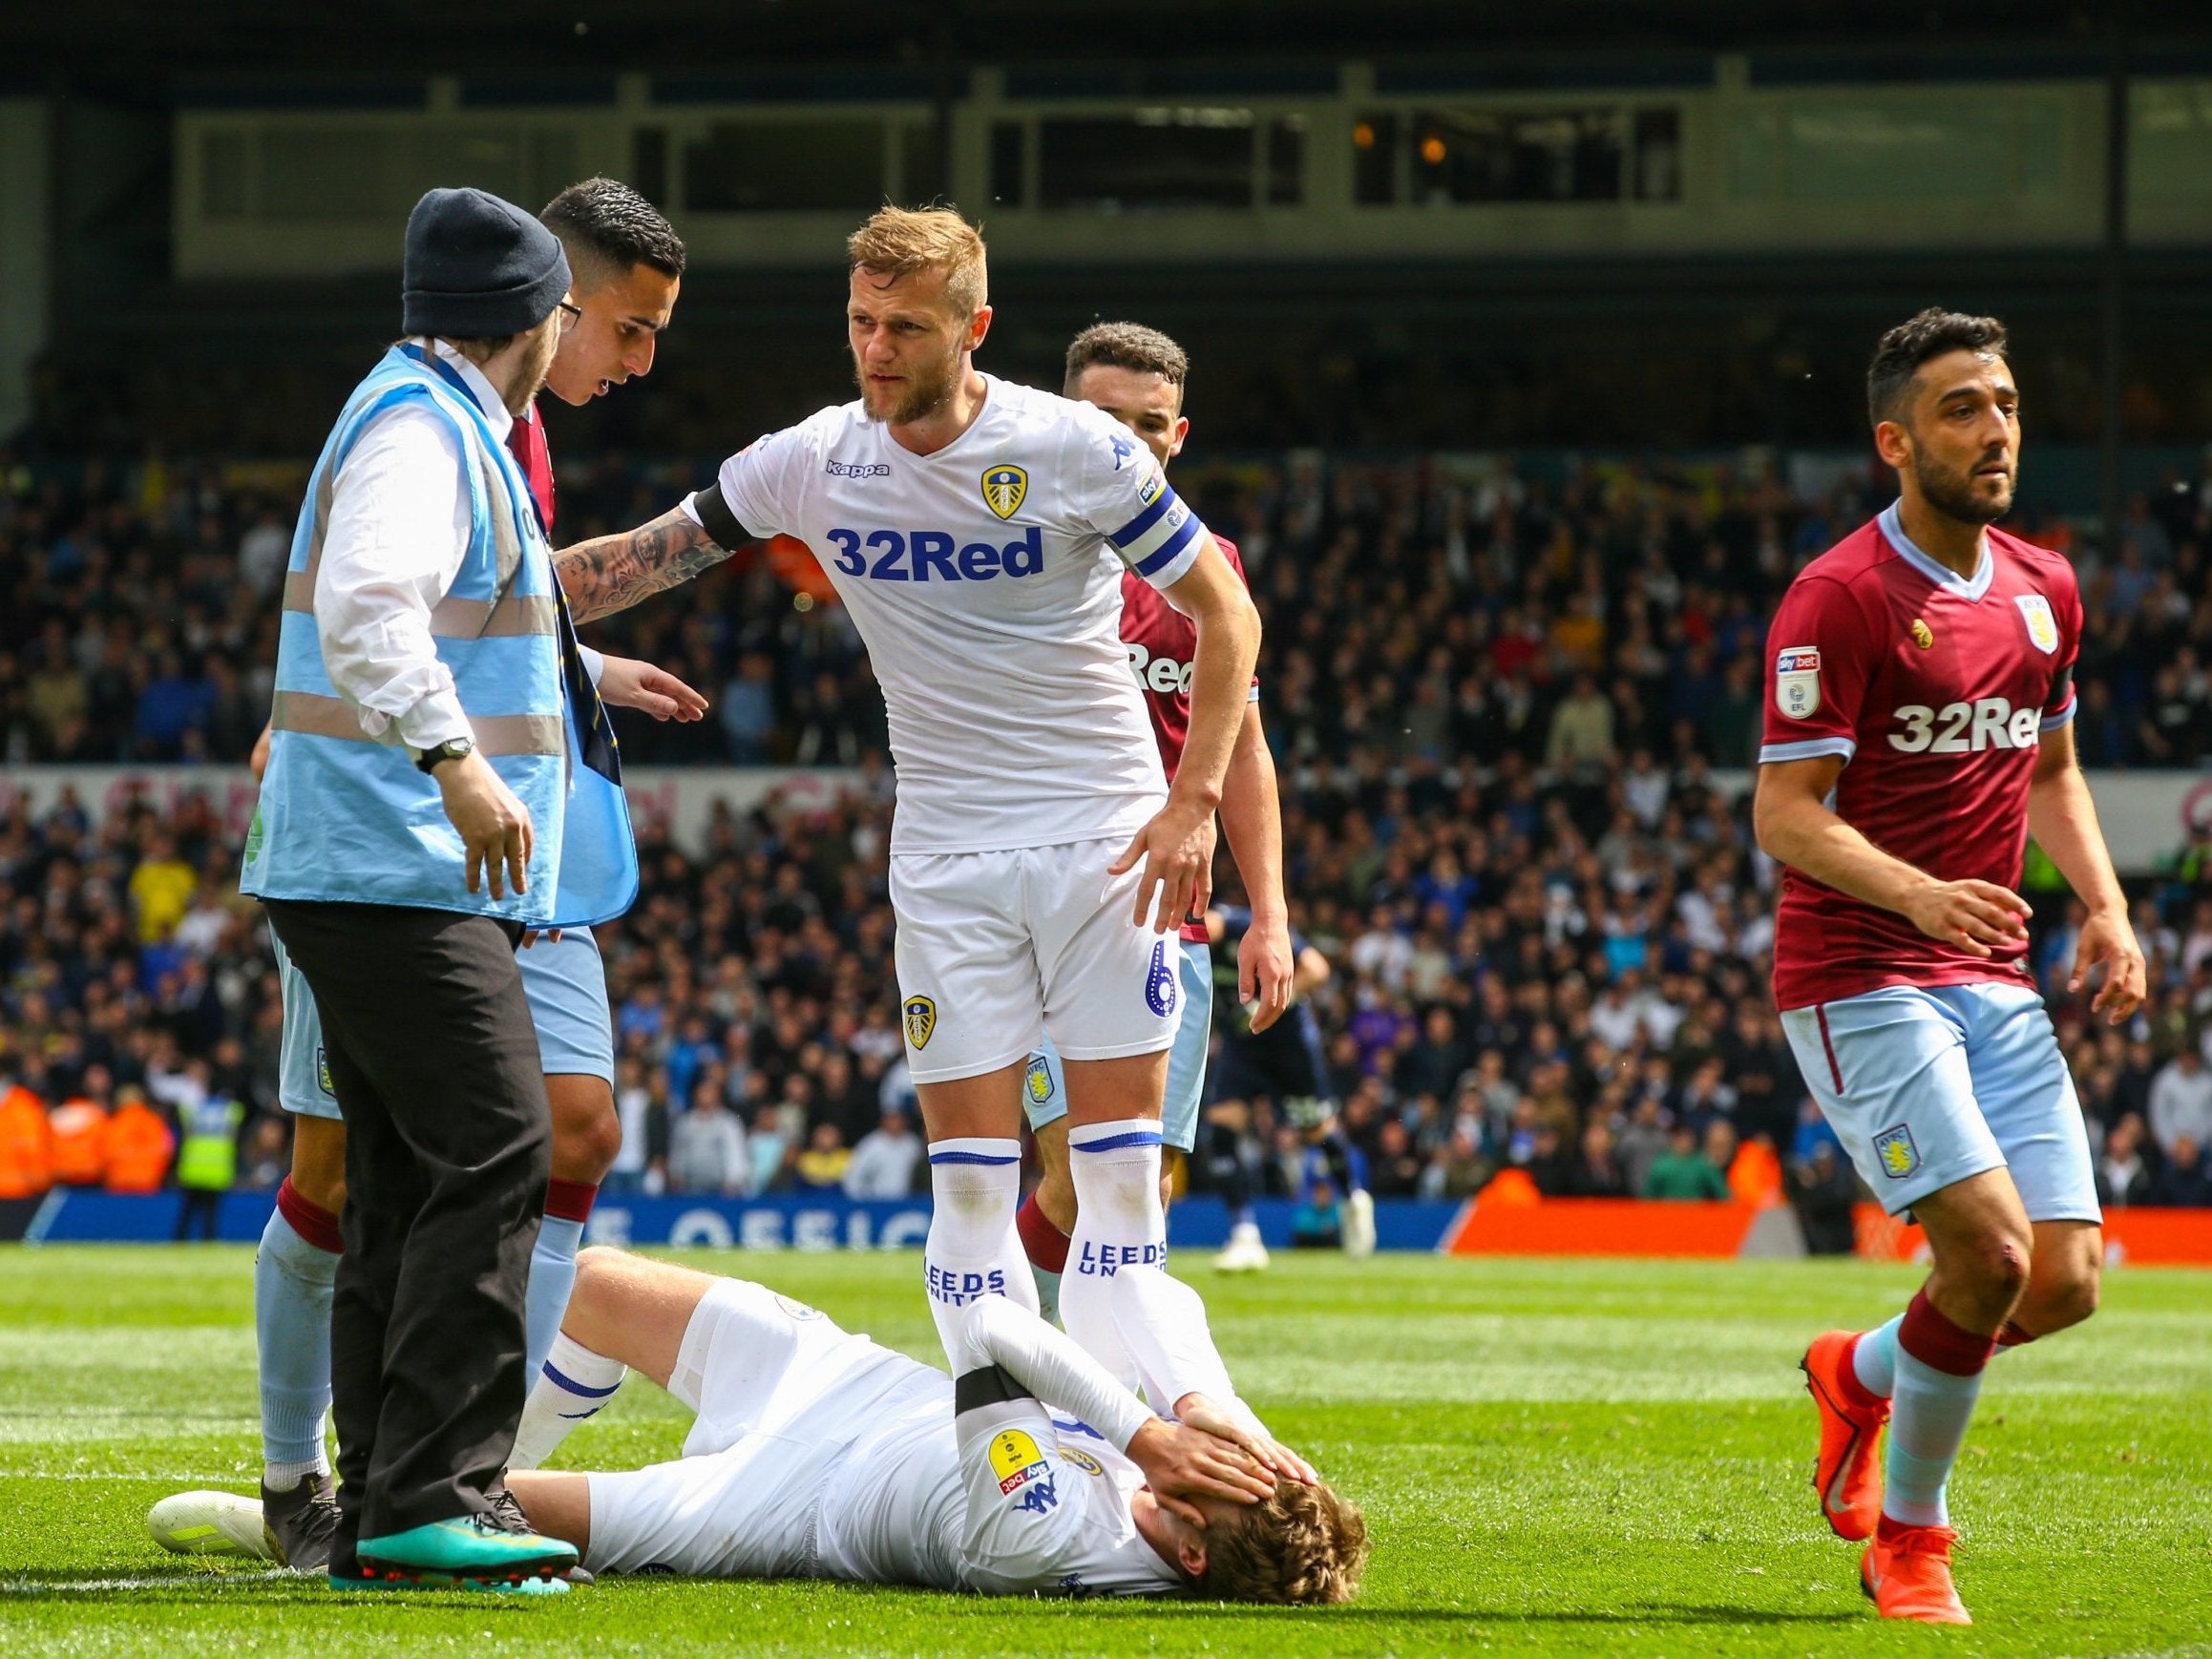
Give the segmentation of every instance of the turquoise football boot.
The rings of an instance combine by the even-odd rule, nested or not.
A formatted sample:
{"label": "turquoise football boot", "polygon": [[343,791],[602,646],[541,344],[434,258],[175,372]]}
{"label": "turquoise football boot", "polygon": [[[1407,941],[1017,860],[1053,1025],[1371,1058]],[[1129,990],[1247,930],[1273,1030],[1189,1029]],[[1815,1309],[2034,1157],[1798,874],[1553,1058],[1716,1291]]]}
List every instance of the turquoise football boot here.
{"label": "turquoise football boot", "polygon": [[579,1562],[576,1550],[567,1544],[530,1532],[511,1531],[498,1517],[486,1512],[426,1524],[400,1533],[360,1540],[358,1554],[363,1575],[435,1586],[461,1585],[488,1587],[547,1578],[573,1569]]}

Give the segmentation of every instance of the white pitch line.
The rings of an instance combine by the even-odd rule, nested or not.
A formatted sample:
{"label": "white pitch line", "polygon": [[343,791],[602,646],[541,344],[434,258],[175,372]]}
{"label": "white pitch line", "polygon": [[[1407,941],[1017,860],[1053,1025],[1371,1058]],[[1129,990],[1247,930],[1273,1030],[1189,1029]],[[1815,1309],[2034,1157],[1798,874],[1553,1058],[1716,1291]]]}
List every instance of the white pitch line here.
{"label": "white pitch line", "polygon": [[185,1587],[203,1588],[259,1587],[273,1583],[313,1582],[310,1576],[278,1569],[257,1573],[224,1574],[173,1574],[80,1580],[45,1581],[29,1579],[0,1580],[0,1595],[46,1595]]}
{"label": "white pitch line", "polygon": [[161,1472],[14,1471],[0,1469],[0,1480],[99,1481],[140,1480],[198,1486],[226,1486],[250,1484],[250,1479],[235,1471],[213,1473],[196,1472],[179,1473]]}

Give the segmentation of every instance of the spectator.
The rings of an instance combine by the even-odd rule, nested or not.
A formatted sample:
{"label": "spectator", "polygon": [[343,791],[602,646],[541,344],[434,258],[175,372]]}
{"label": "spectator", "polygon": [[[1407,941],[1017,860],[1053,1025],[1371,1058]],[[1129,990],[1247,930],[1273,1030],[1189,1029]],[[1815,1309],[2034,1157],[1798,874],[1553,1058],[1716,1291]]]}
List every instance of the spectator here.
{"label": "spectator", "polygon": [[2197,1208],[2212,1208],[2212,1172],[2206,1169],[2202,1148],[2195,1139],[2183,1134],[2175,1144],[2154,1180],[2149,1202],[2162,1206]]}
{"label": "spectator", "polygon": [[841,1191],[853,1156],[835,1124],[822,1123],[815,1125],[796,1162],[793,1173],[799,1190],[816,1193]]}
{"label": "spectator", "polygon": [[1697,1138],[1688,1124],[1676,1124],[1670,1133],[1668,1151],[1650,1166],[1639,1193],[1645,1199],[1674,1201],[1725,1201],[1731,1196],[1724,1173],[1698,1150]]}
{"label": "spectator", "polygon": [[668,1169],[668,1186],[677,1193],[744,1197],[749,1169],[744,1127],[723,1100],[719,1088],[710,1081],[702,1081],[696,1087],[690,1108],[672,1124]]}
{"label": "spectator", "polygon": [[1815,1255],[1847,1255],[1856,1248],[1855,1208],[1858,1183],[1833,1139],[1814,1142],[1807,1159],[1793,1159],[1784,1166],[1785,1191],[1799,1220],[1808,1253]]}
{"label": "spectator", "polygon": [[1615,711],[1612,704],[1600,693],[1591,675],[1585,673],[1576,675],[1571,691],[1553,710],[1546,742],[1544,765],[1554,771],[1609,766],[1615,759],[1614,730]]}
{"label": "spectator", "polygon": [[2107,1133],[2103,1154],[2096,1163],[2095,1172],[2097,1195],[2101,1204],[2109,1208],[2124,1208],[2150,1202],[2153,1195],[2152,1174],[2141,1154],[2144,1131],[2141,1120],[2131,1115],[2120,1119]]}
{"label": "spectator", "polygon": [[1594,1116],[1583,1130],[1579,1155],[1569,1170],[1567,1194],[1580,1198],[1614,1198],[1626,1196],[1628,1189],[1622,1169],[1614,1157],[1614,1135],[1608,1123]]}
{"label": "spectator", "polygon": [[137,936],[141,942],[151,944],[167,940],[184,916],[200,878],[191,865],[179,856],[174,836],[158,830],[150,837],[145,854],[130,876],[129,890],[137,919]]}
{"label": "spectator", "polygon": [[1616,1152],[1625,1190],[1635,1195],[1646,1196],[1652,1171],[1668,1151],[1671,1140],[1670,1127],[1661,1100],[1649,1094],[1636,1102],[1629,1122],[1619,1135]]}
{"label": "spectator", "polygon": [[904,1112],[892,1111],[883,1113],[876,1127],[862,1137],[854,1147],[843,1176],[844,1190],[853,1200],[905,1198],[914,1188],[915,1175],[921,1163],[923,1144],[908,1124]]}
{"label": "spectator", "polygon": [[2186,1139],[2201,1146],[2212,1142],[2212,1070],[2207,1069],[2199,1043],[2187,1043],[2156,1074],[2149,1088],[2148,1125],[2160,1152],[2170,1160],[2180,1142]]}

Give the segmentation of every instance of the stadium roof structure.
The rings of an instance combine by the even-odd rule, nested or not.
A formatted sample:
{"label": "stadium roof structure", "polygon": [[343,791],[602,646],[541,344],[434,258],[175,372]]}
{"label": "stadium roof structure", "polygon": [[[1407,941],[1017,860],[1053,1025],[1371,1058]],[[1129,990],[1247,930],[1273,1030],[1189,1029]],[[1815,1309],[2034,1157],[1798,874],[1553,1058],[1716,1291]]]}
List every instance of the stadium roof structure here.
{"label": "stadium roof structure", "polygon": [[[1443,52],[1464,57],[1633,51],[1847,50],[1876,53],[1885,75],[1930,50],[2096,52],[2120,0],[2015,0],[2001,9],[1945,6],[1938,0],[1864,0],[1843,9],[1826,0],[1380,0],[1355,8],[1335,0],[1180,0],[1168,23],[1143,11],[1116,13],[1089,0],[855,0],[829,9],[788,0],[358,0],[345,7],[299,6],[295,0],[202,0],[187,8],[128,0],[73,0],[70,5],[0,8],[0,77],[28,92],[64,76],[112,93],[132,80],[156,95],[176,77],[313,71],[340,62],[357,74],[640,69],[680,62],[719,66],[808,61],[926,65],[935,62],[1156,61],[1163,47],[1173,59],[1361,59]],[[2126,0],[2126,24],[2136,38],[2212,41],[2212,10],[2197,0]]]}

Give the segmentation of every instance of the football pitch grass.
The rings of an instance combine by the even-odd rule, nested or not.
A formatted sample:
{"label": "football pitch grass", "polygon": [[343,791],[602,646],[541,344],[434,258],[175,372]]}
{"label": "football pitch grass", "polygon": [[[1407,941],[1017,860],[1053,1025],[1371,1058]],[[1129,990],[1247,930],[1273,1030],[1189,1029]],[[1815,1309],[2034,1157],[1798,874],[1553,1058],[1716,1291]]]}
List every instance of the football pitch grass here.
{"label": "football pitch grass", "polygon": [[[1189,1603],[1003,1602],[872,1586],[614,1580],[551,1603],[442,1591],[336,1598],[313,1579],[161,1554],[142,1525],[154,1500],[186,1486],[251,1488],[258,1473],[249,1253],[238,1248],[0,1249],[0,1653],[330,1653],[419,1647],[500,1651],[1060,1654],[1703,1653],[2212,1654],[2212,1274],[2124,1269],[2109,1277],[2104,1312],[2082,1332],[1996,1359],[1952,1494],[1962,1592],[1979,1623],[1970,1631],[1877,1625],[1856,1584],[1857,1551],[1828,1535],[1808,1484],[1815,1420],[1794,1361],[1822,1327],[1870,1324],[1901,1306],[1918,1274],[1851,1262],[1735,1264],[1279,1257],[1268,1275],[1232,1281],[1188,1261],[1239,1382],[1275,1429],[1366,1507],[1376,1547],[1363,1596],[1348,1609],[1268,1609]],[[760,1279],[909,1353],[934,1354],[916,1254],[725,1254],[685,1259]],[[651,1384],[632,1380],[611,1409],[565,1443],[558,1467],[631,1466],[676,1453],[685,1419]]]}

